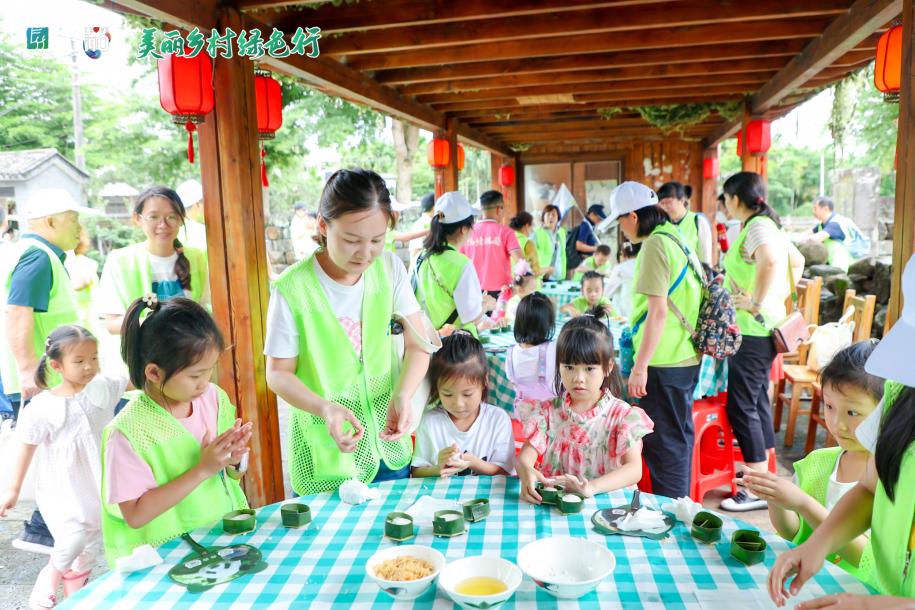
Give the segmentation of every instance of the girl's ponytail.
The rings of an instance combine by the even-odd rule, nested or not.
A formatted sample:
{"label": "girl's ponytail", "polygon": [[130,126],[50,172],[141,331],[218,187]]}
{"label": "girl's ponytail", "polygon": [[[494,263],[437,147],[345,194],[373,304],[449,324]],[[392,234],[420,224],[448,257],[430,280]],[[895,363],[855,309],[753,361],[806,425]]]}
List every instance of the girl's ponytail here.
{"label": "girl's ponytail", "polygon": [[41,357],[34,376],[35,385],[43,390],[48,390],[47,377],[48,356],[45,352]]}
{"label": "girl's ponytail", "polygon": [[472,215],[466,219],[458,222],[450,223],[445,223],[441,222],[441,215],[437,214],[432,217],[430,224],[430,229],[423,243],[424,251],[432,255],[442,254],[448,247],[448,238],[460,230],[465,227],[473,228],[474,220]]}
{"label": "girl's ponytail", "polygon": [[191,290],[191,282],[190,263],[184,252],[184,248],[181,242],[176,238],[173,243],[175,250],[177,254],[177,258],[174,267],[174,271],[181,285],[184,290]]}
{"label": "girl's ponytail", "polygon": [[764,216],[769,218],[781,229],[781,222],[777,213],[766,201],[767,190],[765,182],[760,175],[754,172],[744,172],[736,173],[727,179],[723,185],[722,190],[727,196],[736,196],[741,203],[753,212],[751,217]]}
{"label": "girl's ponytail", "polygon": [[136,388],[141,389],[145,386],[145,366],[141,346],[141,326],[144,321],[143,316],[144,310],[150,309],[149,318],[161,307],[154,295],[149,294],[132,302],[124,316],[121,328],[121,357],[127,365],[131,382]]}

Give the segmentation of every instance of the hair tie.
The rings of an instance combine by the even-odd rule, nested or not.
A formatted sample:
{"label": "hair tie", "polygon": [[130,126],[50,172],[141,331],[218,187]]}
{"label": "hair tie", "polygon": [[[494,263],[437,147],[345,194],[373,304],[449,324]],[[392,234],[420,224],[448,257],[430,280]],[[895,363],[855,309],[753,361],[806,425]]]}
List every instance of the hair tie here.
{"label": "hair tie", "polygon": [[145,303],[146,307],[156,312],[159,308],[159,302],[156,294],[151,292],[145,294],[142,298],[143,302]]}
{"label": "hair tie", "polygon": [[765,199],[761,196],[758,196],[756,199],[756,203],[759,204],[763,204],[765,203]]}
{"label": "hair tie", "polygon": [[452,335],[462,335],[473,336],[472,333],[462,328],[463,329],[458,329],[453,332]]}

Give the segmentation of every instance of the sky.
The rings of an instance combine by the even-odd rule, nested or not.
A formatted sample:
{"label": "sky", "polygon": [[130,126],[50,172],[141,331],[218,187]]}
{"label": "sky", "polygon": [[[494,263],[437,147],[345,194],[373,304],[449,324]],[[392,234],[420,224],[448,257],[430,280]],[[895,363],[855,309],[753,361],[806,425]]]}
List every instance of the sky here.
{"label": "sky", "polygon": [[[63,59],[69,58],[71,38],[80,46],[87,27],[107,27],[112,38],[109,49],[103,52],[99,59],[91,59],[82,52],[76,53],[82,82],[100,85],[100,94],[107,90],[113,94],[130,90],[145,96],[157,96],[157,85],[154,76],[134,84],[133,80],[142,72],[138,66],[128,66],[128,55],[137,52],[120,33],[124,31],[124,22],[119,14],[81,0],[28,0],[24,2],[5,2],[0,26],[14,41],[19,40],[25,46],[25,32],[27,27],[48,27],[50,34],[49,49],[29,52],[44,53]],[[804,143],[813,148],[824,148],[831,139],[826,125],[830,112],[832,100],[831,92],[825,91],[773,124],[774,133],[799,144]]]}

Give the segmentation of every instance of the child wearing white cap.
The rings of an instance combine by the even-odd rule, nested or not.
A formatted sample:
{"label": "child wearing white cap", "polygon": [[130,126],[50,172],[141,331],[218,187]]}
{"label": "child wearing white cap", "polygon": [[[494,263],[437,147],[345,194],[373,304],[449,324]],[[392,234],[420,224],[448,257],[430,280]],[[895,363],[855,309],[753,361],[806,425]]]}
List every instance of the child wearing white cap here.
{"label": "child wearing white cap", "polygon": [[684,244],[677,229],[659,206],[656,194],[645,185],[629,181],[621,184],[611,193],[611,213],[600,225],[608,225],[616,220],[629,242],[641,244],[635,266],[630,323],[635,351],[635,361],[628,382],[629,397],[640,399],[640,406],[654,422],[654,433],[644,439],[644,457],[650,473],[654,493],[675,498],[689,495],[690,465],[693,443],[692,412],[692,396],[699,373],[699,356],[690,338],[698,318],[702,292],[698,272],[699,262]]}
{"label": "child wearing white cap", "polygon": [[207,251],[206,229],[204,224],[203,201],[203,193],[201,184],[196,179],[189,179],[178,185],[176,191],[185,209],[186,215],[184,223],[182,242],[186,245],[196,248],[204,252]]}
{"label": "child wearing white cap", "polygon": [[463,328],[476,336],[478,331],[489,327],[493,324],[485,314],[484,300],[479,280],[471,260],[459,251],[472,233],[475,211],[461,193],[456,191],[443,194],[435,203],[429,234],[424,243],[424,251],[417,263],[416,275],[417,279],[416,295],[437,329],[445,329],[446,333],[456,328]]}
{"label": "child wearing white cap", "polygon": [[[915,368],[911,363],[912,346],[915,342],[915,256],[907,262],[902,281],[904,308],[902,315],[866,361],[865,370],[870,374],[892,380],[886,383],[883,400],[869,417],[857,427],[856,434],[862,445],[873,453],[863,477],[855,487],[847,493],[805,543],[779,556],[769,575],[769,594],[777,605],[784,605],[788,596],[798,594],[802,586],[820,570],[827,555],[845,546],[851,540],[870,528],[874,567],[871,582],[881,594],[894,597],[870,597],[857,599],[850,595],[832,596],[799,604],[797,608],[839,607],[839,602],[849,604],[841,607],[896,609],[912,609],[915,596],[915,566],[911,565],[915,547],[915,427]],[[795,573],[789,589],[785,590],[786,580]]]}

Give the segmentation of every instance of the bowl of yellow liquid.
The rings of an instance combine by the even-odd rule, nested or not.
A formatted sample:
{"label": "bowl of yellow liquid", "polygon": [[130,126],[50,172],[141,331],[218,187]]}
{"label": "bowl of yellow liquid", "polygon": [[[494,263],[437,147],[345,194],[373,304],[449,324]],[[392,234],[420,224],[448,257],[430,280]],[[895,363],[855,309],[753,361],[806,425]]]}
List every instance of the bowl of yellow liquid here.
{"label": "bowl of yellow liquid", "polygon": [[493,609],[499,607],[512,596],[522,581],[522,571],[513,563],[498,557],[486,556],[471,556],[447,564],[439,576],[439,586],[455,603],[465,610]]}

